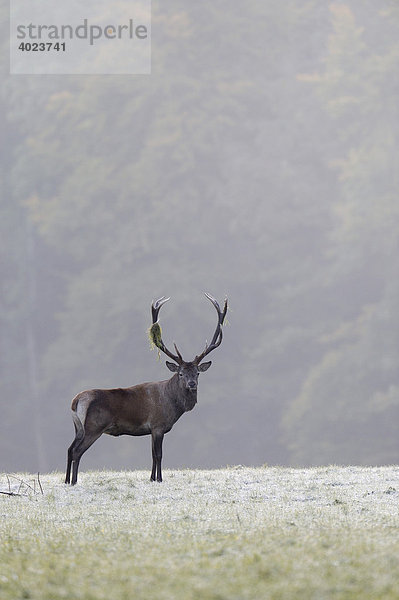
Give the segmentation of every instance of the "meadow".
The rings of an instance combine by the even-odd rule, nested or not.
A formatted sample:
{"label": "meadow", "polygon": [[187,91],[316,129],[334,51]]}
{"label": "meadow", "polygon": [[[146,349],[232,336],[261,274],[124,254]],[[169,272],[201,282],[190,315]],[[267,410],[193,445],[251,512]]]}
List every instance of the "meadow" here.
{"label": "meadow", "polygon": [[18,478],[32,486],[21,488],[18,480],[0,476],[0,490],[13,491],[22,495],[0,494],[0,599],[5,600],[33,599],[42,600],[122,600],[135,599],[180,600],[325,599],[398,600],[399,593],[399,467],[364,468],[360,467],[331,467],[308,469],[270,467],[252,468],[238,466],[219,470],[164,470],[164,483],[151,483],[148,471],[110,472],[81,472],[76,487],[64,486],[62,473],[40,475],[43,494],[31,474],[16,474]]}

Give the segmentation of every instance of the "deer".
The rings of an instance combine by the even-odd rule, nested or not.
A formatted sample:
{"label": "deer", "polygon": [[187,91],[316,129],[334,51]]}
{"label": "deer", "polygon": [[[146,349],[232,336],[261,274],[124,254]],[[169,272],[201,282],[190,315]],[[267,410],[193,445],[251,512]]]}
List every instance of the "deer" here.
{"label": "deer", "polygon": [[223,337],[222,328],[228,307],[226,298],[222,311],[218,302],[209,293],[204,294],[211,301],[217,312],[218,318],[216,328],[210,344],[206,342],[204,350],[191,361],[185,361],[174,342],[175,353],[171,352],[164,344],[158,319],[160,308],[171,299],[164,296],[151,303],[152,321],[150,336],[154,345],[174,362],[166,361],[166,366],[173,374],[171,378],[163,381],[142,383],[128,388],[106,389],[92,389],[81,392],[73,398],[71,406],[75,437],[67,452],[67,464],[65,484],[75,485],[77,481],[79,465],[82,456],[102,434],[114,436],[128,435],[135,436],[152,435],[152,462],[151,481],[162,482],[162,448],[164,436],[185,412],[191,411],[197,403],[197,391],[199,374],[208,370],[213,362],[202,360],[220,345]]}

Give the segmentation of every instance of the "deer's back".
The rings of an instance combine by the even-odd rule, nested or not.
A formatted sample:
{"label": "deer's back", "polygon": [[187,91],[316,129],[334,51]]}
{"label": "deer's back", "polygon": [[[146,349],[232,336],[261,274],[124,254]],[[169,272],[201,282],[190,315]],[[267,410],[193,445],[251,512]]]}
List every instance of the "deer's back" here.
{"label": "deer's back", "polygon": [[88,390],[80,393],[72,400],[72,410],[77,410],[79,404],[87,406],[85,425],[85,429],[101,430],[111,435],[144,435],[149,434],[154,426],[162,419],[166,406],[163,392],[164,382],[144,383],[129,388],[99,389]]}

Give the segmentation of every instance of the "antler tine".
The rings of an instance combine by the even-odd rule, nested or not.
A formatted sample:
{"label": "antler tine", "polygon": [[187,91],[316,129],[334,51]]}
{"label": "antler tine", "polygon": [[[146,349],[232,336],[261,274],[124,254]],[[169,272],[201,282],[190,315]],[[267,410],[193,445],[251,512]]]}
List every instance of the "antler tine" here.
{"label": "antler tine", "polygon": [[174,347],[176,351],[176,353],[180,360],[183,362],[183,359],[181,354],[177,347],[176,343],[174,343]]}
{"label": "antler tine", "polygon": [[170,297],[163,296],[154,302],[152,303],[154,304],[156,308],[160,308],[163,304],[170,300]]}
{"label": "antler tine", "polygon": [[155,326],[159,331],[159,336],[152,335],[152,338],[155,345],[170,358],[178,364],[182,364],[183,360],[182,356],[178,350],[176,344],[174,344],[177,354],[175,355],[170,351],[166,347],[162,339],[160,326],[157,325],[158,321],[158,316],[160,308],[167,302],[170,300],[170,297],[163,296],[157,300],[152,302],[151,306],[152,314],[152,319],[153,323],[150,331],[152,332]]}
{"label": "antler tine", "polygon": [[220,319],[220,324],[222,325],[228,309],[228,301],[226,297],[226,300],[225,298],[223,312],[221,309],[219,304],[216,299],[209,294],[209,293],[205,292],[205,296],[210,300],[215,307],[219,315]]}
{"label": "antler tine", "polygon": [[152,315],[153,323],[155,323],[158,319],[158,314],[160,309],[163,305],[164,304],[170,300],[170,297],[163,296],[156,301],[152,301],[151,307],[152,311]]}
{"label": "antler tine", "polygon": [[225,299],[223,311],[221,309],[219,304],[215,298],[209,294],[210,293],[205,292],[205,296],[211,301],[215,308],[218,314],[218,323],[213,337],[209,345],[206,343],[205,349],[200,355],[196,356],[195,360],[198,364],[202,361],[204,357],[221,344],[223,337],[222,327],[228,308],[228,303],[227,298]]}
{"label": "antler tine", "polygon": [[218,311],[219,313],[220,311],[220,306],[216,299],[209,294],[210,293],[204,292],[204,295],[211,301]]}

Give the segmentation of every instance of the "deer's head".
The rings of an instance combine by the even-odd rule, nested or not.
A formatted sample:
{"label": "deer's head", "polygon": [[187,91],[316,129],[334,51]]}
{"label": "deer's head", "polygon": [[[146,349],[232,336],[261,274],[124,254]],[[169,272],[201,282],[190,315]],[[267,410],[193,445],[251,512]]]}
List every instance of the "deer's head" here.
{"label": "deer's head", "polygon": [[163,297],[153,302],[151,306],[152,312],[152,326],[150,332],[151,338],[154,344],[174,362],[166,361],[166,364],[169,370],[177,374],[178,381],[181,388],[189,392],[195,392],[197,389],[199,374],[207,370],[212,365],[211,361],[202,362],[207,355],[221,344],[223,336],[222,327],[227,311],[227,298],[222,311],[217,301],[209,294],[205,292],[205,295],[213,304],[218,314],[218,321],[214,335],[210,344],[206,343],[204,351],[195,357],[193,361],[188,362],[184,360],[175,343],[175,354],[170,351],[165,345],[162,339],[161,330],[158,321],[159,310],[170,298]]}

